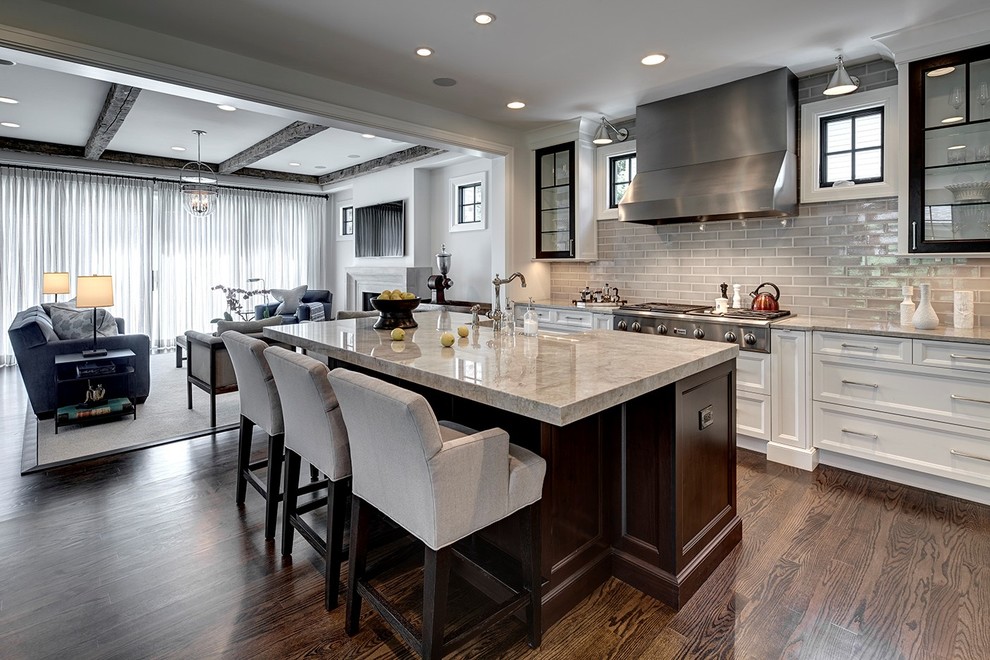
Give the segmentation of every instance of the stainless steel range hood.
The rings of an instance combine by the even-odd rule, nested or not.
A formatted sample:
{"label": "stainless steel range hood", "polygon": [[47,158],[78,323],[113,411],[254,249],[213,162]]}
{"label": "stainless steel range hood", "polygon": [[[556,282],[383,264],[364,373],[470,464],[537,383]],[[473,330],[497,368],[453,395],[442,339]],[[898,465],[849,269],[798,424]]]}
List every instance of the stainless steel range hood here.
{"label": "stainless steel range hood", "polygon": [[619,205],[619,220],[653,224],[795,215],[797,208],[796,164],[796,78],[786,67],[763,74],[694,93],[639,106],[636,120],[638,173]]}

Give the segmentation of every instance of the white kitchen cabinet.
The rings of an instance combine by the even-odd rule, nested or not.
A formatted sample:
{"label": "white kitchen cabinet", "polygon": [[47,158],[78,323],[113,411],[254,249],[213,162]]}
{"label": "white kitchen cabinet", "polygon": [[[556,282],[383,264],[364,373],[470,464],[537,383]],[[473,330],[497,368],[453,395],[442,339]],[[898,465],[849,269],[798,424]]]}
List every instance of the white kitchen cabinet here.
{"label": "white kitchen cabinet", "polygon": [[[554,332],[574,332],[587,331],[595,329],[612,329],[612,315],[608,312],[597,312],[586,308],[533,305],[538,317],[539,329]],[[514,307],[515,321],[517,329],[522,329],[522,318],[529,306],[523,304],[516,304]]]}
{"label": "white kitchen cabinet", "polygon": [[736,360],[736,390],[737,444],[748,449],[766,452],[766,443],[771,439],[771,369],[772,359],[770,354],[764,353],[741,351]]}
{"label": "white kitchen cabinet", "polygon": [[810,377],[808,343],[808,333],[802,330],[784,329],[771,329],[771,353],[773,357],[771,376],[772,407],[771,436],[767,448],[767,459],[807,470],[812,470],[818,465],[818,456],[812,442],[811,421],[809,406],[809,383]]}
{"label": "white kitchen cabinet", "polygon": [[613,329],[613,318],[611,313],[604,313],[596,312],[594,315],[594,328],[601,330],[609,330]]}

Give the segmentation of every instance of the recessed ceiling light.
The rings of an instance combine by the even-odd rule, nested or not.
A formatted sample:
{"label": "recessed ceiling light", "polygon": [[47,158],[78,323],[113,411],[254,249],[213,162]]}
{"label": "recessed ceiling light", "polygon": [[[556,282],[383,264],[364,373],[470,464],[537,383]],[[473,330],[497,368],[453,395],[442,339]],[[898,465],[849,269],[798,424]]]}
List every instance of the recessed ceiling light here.
{"label": "recessed ceiling light", "polygon": [[955,66],[946,66],[948,67],[943,67],[932,70],[926,73],[927,77],[938,77],[946,75],[951,73],[955,71]]}
{"label": "recessed ceiling light", "polygon": [[960,116],[951,116],[953,117],[948,117],[942,120],[941,119],[941,123],[946,124],[958,123],[959,122],[964,121],[964,117]]}
{"label": "recessed ceiling light", "polygon": [[965,149],[967,145],[955,145],[947,148],[947,150],[956,150]]}
{"label": "recessed ceiling light", "polygon": [[11,104],[15,104],[19,103],[19,101],[15,99],[7,97],[0,97],[0,103]]}
{"label": "recessed ceiling light", "polygon": [[510,109],[522,109],[527,105],[521,101],[513,101],[508,103],[506,107]]}
{"label": "recessed ceiling light", "polygon": [[415,52],[418,56],[423,57],[428,57],[434,54],[435,51],[431,48],[427,47],[418,47]]}
{"label": "recessed ceiling light", "polygon": [[454,79],[446,77],[442,77],[433,80],[433,83],[438,86],[445,87],[450,87],[456,85],[457,81]]}
{"label": "recessed ceiling light", "polygon": [[488,25],[492,23],[495,19],[495,15],[488,12],[479,12],[474,16],[474,20],[477,24],[482,25]]}
{"label": "recessed ceiling light", "polygon": [[367,139],[374,139],[376,136],[372,134],[366,133],[365,134],[361,134],[361,137]]}
{"label": "recessed ceiling light", "polygon": [[348,158],[356,159],[362,157],[358,154],[350,154],[349,153]]}
{"label": "recessed ceiling light", "polygon": [[19,128],[20,124],[14,122],[4,121],[5,122],[0,122],[0,126],[2,126],[10,128]]}
{"label": "recessed ceiling light", "polygon": [[217,108],[223,111],[232,112],[237,110],[238,109],[234,106],[227,104],[219,104],[218,103]]}
{"label": "recessed ceiling light", "polygon": [[186,151],[186,148],[181,146],[173,146],[172,145],[171,150],[178,152],[181,152]]}
{"label": "recessed ceiling light", "polygon": [[298,162],[296,162],[292,161],[294,162],[289,162],[288,165],[292,167],[298,167],[302,165]]}
{"label": "recessed ceiling light", "polygon": [[661,54],[657,53],[653,53],[646,56],[641,59],[641,64],[649,66],[657,65],[663,63],[667,59],[666,55]]}

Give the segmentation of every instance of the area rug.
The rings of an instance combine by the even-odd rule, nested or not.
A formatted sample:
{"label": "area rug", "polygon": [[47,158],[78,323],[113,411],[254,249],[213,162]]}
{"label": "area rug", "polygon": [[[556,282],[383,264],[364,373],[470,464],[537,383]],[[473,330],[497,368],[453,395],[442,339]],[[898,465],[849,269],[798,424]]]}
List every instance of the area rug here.
{"label": "area rug", "polygon": [[109,421],[84,425],[61,425],[56,436],[53,419],[38,420],[28,406],[25,424],[24,455],[22,459],[22,473],[34,472],[95,458],[235,429],[239,418],[239,397],[236,392],[217,396],[217,427],[212,428],[209,421],[209,395],[198,388],[193,388],[193,410],[187,409],[186,386],[186,368],[175,368],[174,353],[162,353],[150,357],[151,387],[147,401],[137,407],[137,419],[128,416]]}

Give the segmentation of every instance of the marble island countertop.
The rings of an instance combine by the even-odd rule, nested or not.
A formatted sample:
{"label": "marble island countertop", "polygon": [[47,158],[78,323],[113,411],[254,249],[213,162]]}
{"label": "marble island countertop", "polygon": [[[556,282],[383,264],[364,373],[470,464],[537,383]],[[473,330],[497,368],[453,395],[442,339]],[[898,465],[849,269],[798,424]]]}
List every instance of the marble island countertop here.
{"label": "marble island countertop", "polygon": [[[737,357],[738,347],[711,342],[686,342],[681,339],[615,332],[606,330],[569,334],[542,332],[537,337],[494,335],[492,328],[469,328],[468,338],[458,337],[453,347],[442,348],[439,340],[445,321],[438,312],[415,314],[419,327],[407,331],[403,342],[391,342],[388,330],[374,330],[375,317],[326,322],[266,327],[264,335],[355,365],[555,425],[563,426]],[[451,329],[470,324],[470,314],[448,314]]]}
{"label": "marble island countertop", "polygon": [[772,327],[782,329],[812,330],[842,332],[857,334],[954,341],[970,343],[990,344],[990,328],[957,329],[944,323],[932,330],[919,330],[910,326],[904,326],[894,323],[866,320],[853,320],[813,315],[799,315],[773,322]]}

